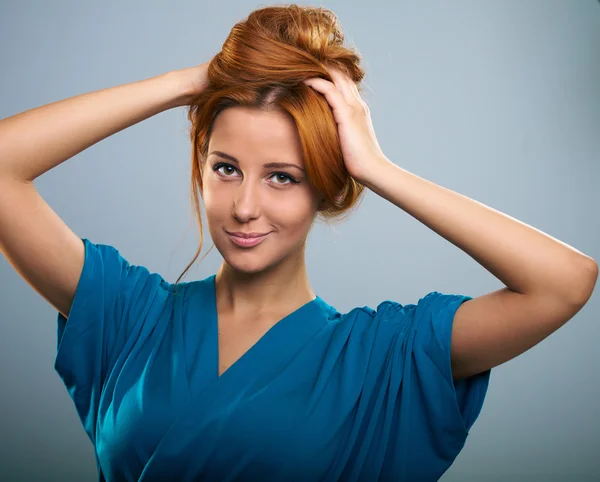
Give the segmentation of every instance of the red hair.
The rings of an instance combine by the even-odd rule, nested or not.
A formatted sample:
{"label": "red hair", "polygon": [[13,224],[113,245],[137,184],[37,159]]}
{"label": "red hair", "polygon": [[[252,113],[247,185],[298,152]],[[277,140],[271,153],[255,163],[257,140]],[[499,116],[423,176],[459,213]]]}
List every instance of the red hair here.
{"label": "red hair", "polygon": [[353,49],[343,46],[344,36],[335,13],[322,7],[299,6],[294,4],[269,7],[255,10],[245,19],[234,26],[219,52],[211,61],[208,68],[208,87],[190,103],[188,115],[192,148],[191,196],[200,230],[200,244],[194,257],[177,280],[176,285],[199,256],[203,243],[202,220],[198,193],[202,194],[202,172],[206,159],[209,141],[214,122],[218,114],[228,107],[243,106],[264,110],[278,109],[288,114],[297,126],[308,181],[319,196],[326,201],[316,215],[325,221],[343,219],[357,204],[365,188],[350,176],[344,166],[336,123],[327,100],[301,81],[313,77],[321,77],[333,82],[326,66],[333,66],[345,73],[359,86],[366,73],[360,66],[361,55]]}

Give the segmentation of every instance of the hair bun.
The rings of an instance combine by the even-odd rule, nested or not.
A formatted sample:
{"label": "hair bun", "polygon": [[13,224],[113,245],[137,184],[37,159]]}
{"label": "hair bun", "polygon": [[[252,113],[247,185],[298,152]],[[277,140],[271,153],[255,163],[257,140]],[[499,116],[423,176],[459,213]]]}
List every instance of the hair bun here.
{"label": "hair bun", "polygon": [[322,77],[332,80],[327,71],[327,66],[333,66],[345,73],[357,84],[363,80],[365,73],[360,66],[361,56],[355,49],[344,46],[344,34],[336,16],[332,11],[322,7],[293,5],[275,6],[255,10],[244,20],[235,24],[219,52],[212,61],[208,71],[210,81],[216,88],[223,88],[230,84],[238,85],[240,81],[261,84],[275,83],[287,85],[293,85],[311,77]]}

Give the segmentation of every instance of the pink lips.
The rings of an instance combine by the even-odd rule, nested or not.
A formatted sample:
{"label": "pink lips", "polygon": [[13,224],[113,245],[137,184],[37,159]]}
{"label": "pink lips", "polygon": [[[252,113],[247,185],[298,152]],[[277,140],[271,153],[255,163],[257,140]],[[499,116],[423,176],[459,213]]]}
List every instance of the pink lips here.
{"label": "pink lips", "polygon": [[261,236],[253,237],[242,237],[234,235],[235,234],[227,233],[232,241],[239,246],[244,247],[252,247],[257,245],[265,239],[270,233],[267,233]]}

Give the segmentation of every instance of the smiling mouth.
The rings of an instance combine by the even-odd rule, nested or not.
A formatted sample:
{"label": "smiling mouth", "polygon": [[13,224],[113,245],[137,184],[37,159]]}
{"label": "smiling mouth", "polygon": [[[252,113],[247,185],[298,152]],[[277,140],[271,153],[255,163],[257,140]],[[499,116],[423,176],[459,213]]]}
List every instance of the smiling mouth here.
{"label": "smiling mouth", "polygon": [[227,230],[228,234],[238,237],[243,238],[251,238],[260,237],[264,236],[270,233],[247,232],[249,233],[239,232],[228,232]]}
{"label": "smiling mouth", "polygon": [[263,241],[270,233],[266,233],[263,235],[252,237],[243,237],[237,236],[231,233],[228,233],[229,238],[231,239],[233,243],[241,247],[253,247],[257,245]]}

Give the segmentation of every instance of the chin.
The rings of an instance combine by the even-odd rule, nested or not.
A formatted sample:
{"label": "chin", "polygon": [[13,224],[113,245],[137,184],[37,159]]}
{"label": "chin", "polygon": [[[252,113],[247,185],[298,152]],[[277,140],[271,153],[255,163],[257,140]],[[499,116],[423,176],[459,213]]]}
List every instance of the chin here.
{"label": "chin", "polygon": [[259,262],[252,262],[249,260],[242,260],[236,259],[235,255],[234,257],[230,257],[224,258],[226,263],[234,270],[246,274],[253,274],[261,272],[265,270],[268,266],[263,263]]}
{"label": "chin", "polygon": [[[268,250],[256,249],[247,249],[228,246],[225,250],[219,249],[224,260],[233,270],[248,274],[253,274],[264,271],[274,264],[273,253]],[[255,248],[260,248],[260,245]]]}
{"label": "chin", "polygon": [[224,261],[234,270],[249,275],[267,271],[273,269],[283,261],[285,257],[274,256],[273,250],[265,249],[250,250],[230,248],[222,252]]}

